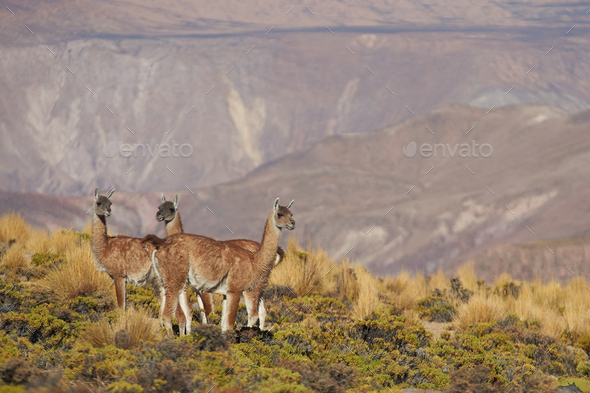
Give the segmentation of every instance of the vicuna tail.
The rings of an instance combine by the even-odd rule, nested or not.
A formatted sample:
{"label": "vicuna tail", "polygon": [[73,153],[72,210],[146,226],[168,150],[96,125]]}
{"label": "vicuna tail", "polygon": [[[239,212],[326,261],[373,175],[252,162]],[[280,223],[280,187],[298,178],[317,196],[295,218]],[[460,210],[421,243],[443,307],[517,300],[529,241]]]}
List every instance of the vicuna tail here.
{"label": "vicuna tail", "polygon": [[152,266],[155,273],[157,277],[160,282],[164,282],[163,281],[159,268],[158,263],[156,256],[157,250],[154,250],[152,253]]}

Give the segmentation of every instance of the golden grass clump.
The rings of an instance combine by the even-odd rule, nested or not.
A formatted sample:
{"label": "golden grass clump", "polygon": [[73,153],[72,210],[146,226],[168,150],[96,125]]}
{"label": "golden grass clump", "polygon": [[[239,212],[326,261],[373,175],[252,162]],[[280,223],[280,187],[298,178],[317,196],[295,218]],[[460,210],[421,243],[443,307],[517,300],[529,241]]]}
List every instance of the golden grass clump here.
{"label": "golden grass clump", "polygon": [[65,253],[69,250],[75,249],[81,242],[79,236],[72,231],[62,230],[57,230],[49,234],[44,230],[36,229],[32,227],[18,214],[11,213],[5,215],[0,218],[0,241],[8,244],[11,239],[15,240],[14,244],[8,249],[0,261],[0,264],[18,272],[24,273],[31,268],[30,259],[27,255],[31,255],[35,253],[44,254],[50,253],[53,254]]}
{"label": "golden grass clump", "polygon": [[107,294],[113,298],[114,289],[112,280],[106,273],[97,271],[92,253],[90,244],[86,242],[78,246],[66,250],[66,261],[61,264],[54,270],[36,284],[42,289],[52,293],[61,300],[74,299],[79,296],[92,296],[100,294]]}
{"label": "golden grass clump", "polygon": [[400,310],[407,310],[411,309],[415,306],[419,299],[426,297],[430,293],[428,282],[420,272],[413,279],[406,271],[402,270],[398,276],[394,278],[388,277],[384,280],[385,288],[387,292],[384,297],[389,301],[395,304]]}
{"label": "golden grass clump", "polygon": [[506,298],[506,304],[508,311],[517,315],[524,321],[531,322],[538,322],[542,333],[557,339],[565,335],[575,340],[585,334],[590,335],[590,317],[587,313],[588,304],[590,304],[590,291],[586,288],[588,285],[584,277],[574,277],[567,285],[563,286],[559,283],[554,281],[543,283],[539,280],[532,282],[523,282],[517,299]]}
{"label": "golden grass clump", "polygon": [[324,294],[333,292],[335,285],[328,275],[335,266],[335,262],[331,259],[323,249],[312,249],[310,245],[305,253],[298,247],[295,239],[290,237],[286,254],[283,262],[273,270],[270,279],[270,285],[276,285],[289,286],[300,296],[304,296],[317,293]]}
{"label": "golden grass clump", "polygon": [[469,261],[458,270],[457,275],[465,289],[475,292],[478,288],[477,277],[474,267],[473,262]]}
{"label": "golden grass clump", "polygon": [[359,263],[358,262],[354,270],[354,271],[358,280],[358,286],[359,290],[358,297],[352,308],[352,317],[356,320],[363,320],[372,313],[374,309],[378,308],[381,304],[379,297],[379,286],[377,278],[370,273],[364,266]]}
{"label": "golden grass clump", "polygon": [[498,288],[502,288],[503,286],[508,284],[511,283],[518,285],[520,283],[517,281],[512,279],[512,277],[507,273],[502,273],[501,275],[497,277],[494,281],[494,287]]}
{"label": "golden grass clump", "polygon": [[0,218],[0,242],[8,244],[10,239],[14,239],[18,242],[24,242],[28,240],[31,235],[32,229],[29,224],[25,221],[19,213],[10,213],[5,215]]}
{"label": "golden grass clump", "polygon": [[335,282],[336,288],[336,293],[334,297],[341,301],[346,301],[353,303],[358,301],[361,290],[358,276],[355,269],[350,266],[350,261],[347,259],[337,265],[330,273],[331,276]]}
{"label": "golden grass clump", "polygon": [[149,312],[143,309],[136,309],[132,307],[128,307],[127,311],[119,311],[119,315],[115,321],[109,323],[106,319],[102,319],[97,323],[90,325],[82,337],[84,341],[97,348],[102,348],[111,345],[123,349],[139,347],[141,343],[149,343],[154,342],[163,338],[162,330],[159,325],[158,321],[150,316]]}
{"label": "golden grass clump", "polygon": [[451,289],[450,279],[445,276],[441,269],[439,269],[436,274],[433,275],[428,278],[428,290],[431,291],[438,289],[442,291]]}
{"label": "golden grass clump", "polygon": [[24,273],[30,269],[30,264],[29,260],[25,257],[23,253],[19,247],[10,247],[5,253],[0,261],[0,265],[5,266],[8,268],[17,272]]}
{"label": "golden grass clump", "polygon": [[497,322],[502,319],[505,313],[505,308],[502,300],[499,296],[491,294],[486,294],[480,291],[472,296],[468,302],[459,306],[454,322],[458,330],[465,331],[472,325],[479,323]]}

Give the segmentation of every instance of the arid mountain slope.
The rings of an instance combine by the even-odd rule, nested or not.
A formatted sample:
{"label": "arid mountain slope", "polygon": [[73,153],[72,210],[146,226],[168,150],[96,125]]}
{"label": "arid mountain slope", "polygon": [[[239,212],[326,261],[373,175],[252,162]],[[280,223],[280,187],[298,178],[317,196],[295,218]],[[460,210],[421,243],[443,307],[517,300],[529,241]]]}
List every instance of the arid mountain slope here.
{"label": "arid mountain slope", "polygon": [[217,2],[172,0],[129,0],[125,1],[111,0],[100,1],[80,0],[73,3],[62,0],[39,2],[31,0],[8,0],[3,2],[13,14],[4,9],[5,23],[0,24],[0,33],[4,36],[26,39],[29,32],[19,30],[20,24],[25,23],[37,33],[63,37],[108,35],[115,36],[142,36],[240,34],[251,32],[265,32],[272,26],[289,30],[314,28],[327,26],[340,27],[400,26],[406,29],[434,26],[451,28],[466,27],[534,26],[547,27],[548,23],[569,27],[573,24],[582,27],[589,22],[584,17],[589,4],[582,2],[552,2],[544,0],[528,0],[516,2],[499,2],[484,0],[474,3],[466,0],[444,1],[418,1],[404,0],[393,3],[384,0],[352,1],[320,0],[309,1],[304,4],[285,1],[258,0],[246,2],[234,0],[222,0]]}
{"label": "arid mountain slope", "polygon": [[[531,280],[539,279],[546,281],[556,280],[566,282],[576,276],[583,276],[587,278],[590,276],[590,236],[584,236],[562,239],[554,239],[518,244],[504,244],[486,249],[471,260],[477,272],[478,276],[490,283],[503,272],[523,280]],[[459,262],[451,265],[459,266]]]}
{"label": "arid mountain slope", "polygon": [[[0,13],[0,91],[0,188],[7,191],[81,196],[98,184],[136,193],[217,184],[240,178],[258,166],[299,150],[327,136],[379,129],[453,102],[486,107],[520,103],[543,103],[573,112],[590,108],[589,52],[585,8],[575,4],[556,7],[541,2],[432,4],[420,2],[311,2],[306,6],[272,2],[187,3],[183,1],[69,2],[58,0],[50,2],[9,1]],[[136,157],[123,157],[118,149],[125,144],[138,145]],[[187,157],[163,150],[161,144],[187,144],[182,151]]]}
{"label": "arid mountain slope", "polygon": [[[372,132],[332,136],[307,148],[265,165],[240,180],[216,186],[197,189],[186,179],[190,190],[180,190],[180,206],[186,231],[219,238],[261,238],[263,224],[277,195],[285,203],[294,198],[293,210],[298,227],[295,235],[323,246],[333,257],[357,259],[379,275],[394,274],[402,268],[430,273],[441,267],[452,272],[460,262],[473,257],[498,244],[521,243],[582,235],[590,230],[590,139],[586,133],[590,124],[590,111],[569,115],[563,111],[549,106],[510,106],[489,110],[455,105],[445,107],[391,127]],[[112,227],[115,232],[140,235],[156,230],[163,233],[154,218],[160,195],[153,193],[143,195],[119,194],[114,202]],[[436,147],[437,157],[422,157],[419,149],[414,157],[405,157],[403,148],[411,143],[445,145],[445,157],[441,157],[442,146]],[[489,144],[494,149],[490,157],[460,157],[467,153],[467,143],[471,155],[473,145]],[[90,197],[83,199],[67,199],[82,211],[90,207]],[[587,263],[578,265],[577,274],[590,274]],[[487,258],[485,264],[501,264],[503,259]],[[517,278],[523,270],[511,269]],[[490,147],[484,147],[483,154],[489,155]],[[35,214],[32,209],[22,214]]]}

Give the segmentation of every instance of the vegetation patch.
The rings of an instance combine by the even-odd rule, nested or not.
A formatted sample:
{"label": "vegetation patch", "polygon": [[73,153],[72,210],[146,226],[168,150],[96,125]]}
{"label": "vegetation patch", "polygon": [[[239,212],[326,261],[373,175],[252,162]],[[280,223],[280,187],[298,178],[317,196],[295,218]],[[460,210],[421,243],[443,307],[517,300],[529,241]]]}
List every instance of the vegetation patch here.
{"label": "vegetation patch", "polygon": [[[112,279],[95,268],[88,234],[61,230],[50,234],[30,228],[21,218],[11,216],[11,221],[0,217],[0,239],[17,239],[9,250],[13,255],[0,261],[0,393],[43,392],[195,392],[248,392],[398,392],[405,387],[451,392],[555,392],[558,384],[563,387],[573,384],[582,391],[590,391],[590,317],[586,314],[590,296],[584,277],[575,277],[567,286],[552,282],[518,282],[503,274],[492,286],[478,280],[473,267],[465,266],[451,279],[440,272],[428,277],[404,273],[379,280],[362,267],[347,260],[335,262],[320,249],[300,249],[292,239],[283,262],[273,270],[270,284],[263,294],[267,311],[267,331],[245,327],[247,314],[244,305],[239,307],[237,330],[223,334],[219,328],[221,305],[216,306],[207,326],[199,324],[195,310],[191,335],[180,337],[165,333],[158,323],[159,306],[152,288],[128,287],[128,310],[117,310]],[[423,327],[427,320],[446,324],[439,340]],[[33,251],[30,260],[18,258]]]}

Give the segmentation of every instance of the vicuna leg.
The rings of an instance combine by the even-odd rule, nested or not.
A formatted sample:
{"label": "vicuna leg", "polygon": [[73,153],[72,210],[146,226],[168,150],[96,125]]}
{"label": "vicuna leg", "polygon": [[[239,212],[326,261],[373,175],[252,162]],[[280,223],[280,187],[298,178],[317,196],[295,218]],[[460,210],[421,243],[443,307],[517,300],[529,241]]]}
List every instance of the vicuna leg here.
{"label": "vicuna leg", "polygon": [[172,318],[175,313],[177,308],[182,287],[179,288],[165,287],[164,292],[162,308],[162,323],[169,332],[172,331]]}
{"label": "vicuna leg", "polygon": [[267,315],[265,307],[263,298],[261,296],[259,303],[258,309],[259,319],[259,326],[260,330],[264,330],[265,324],[265,320]]}
{"label": "vicuna leg", "polygon": [[[185,284],[182,289],[179,296],[179,302],[180,308],[177,308],[177,318],[179,323],[179,327],[180,335],[190,335],[191,333],[192,316],[190,304],[188,299],[187,290],[187,285]],[[180,317],[179,319],[179,315],[182,315],[182,323]]]}
{"label": "vicuna leg", "polygon": [[228,324],[228,308],[227,295],[223,295],[222,307],[221,328],[222,332],[224,332],[228,330],[227,328]]}
{"label": "vicuna leg", "polygon": [[159,320],[161,325],[163,325],[163,320],[164,306],[166,302],[166,291],[164,287],[162,285],[159,290],[159,303],[160,307],[159,312]]}
{"label": "vicuna leg", "polygon": [[248,315],[248,322],[247,327],[254,327],[259,318],[257,303],[257,297],[258,299],[257,293],[249,292],[244,292],[244,302],[246,306]]}
{"label": "vicuna leg", "polygon": [[213,312],[213,294],[211,293],[205,292],[201,292],[203,305],[201,306],[207,316],[212,312]]}
{"label": "vicuna leg", "polygon": [[203,294],[201,291],[197,291],[197,302],[200,310],[201,320],[201,324],[206,324],[208,323],[207,319],[207,315],[205,311],[203,298],[202,295]]}
{"label": "vicuna leg", "polygon": [[228,292],[224,298],[224,302],[222,316],[222,333],[230,329],[234,329],[237,311],[239,304],[240,297],[241,293],[236,293]]}
{"label": "vicuna leg", "polygon": [[185,316],[185,312],[184,312],[182,303],[183,298],[183,296],[188,304],[188,299],[186,291],[183,289],[179,295],[179,303],[176,308],[175,314],[178,322],[179,327],[180,335],[183,335],[184,329],[186,325],[187,319]]}
{"label": "vicuna leg", "polygon": [[126,278],[124,277],[116,277],[114,278],[116,294],[118,306],[119,308],[124,309],[126,308]]}

